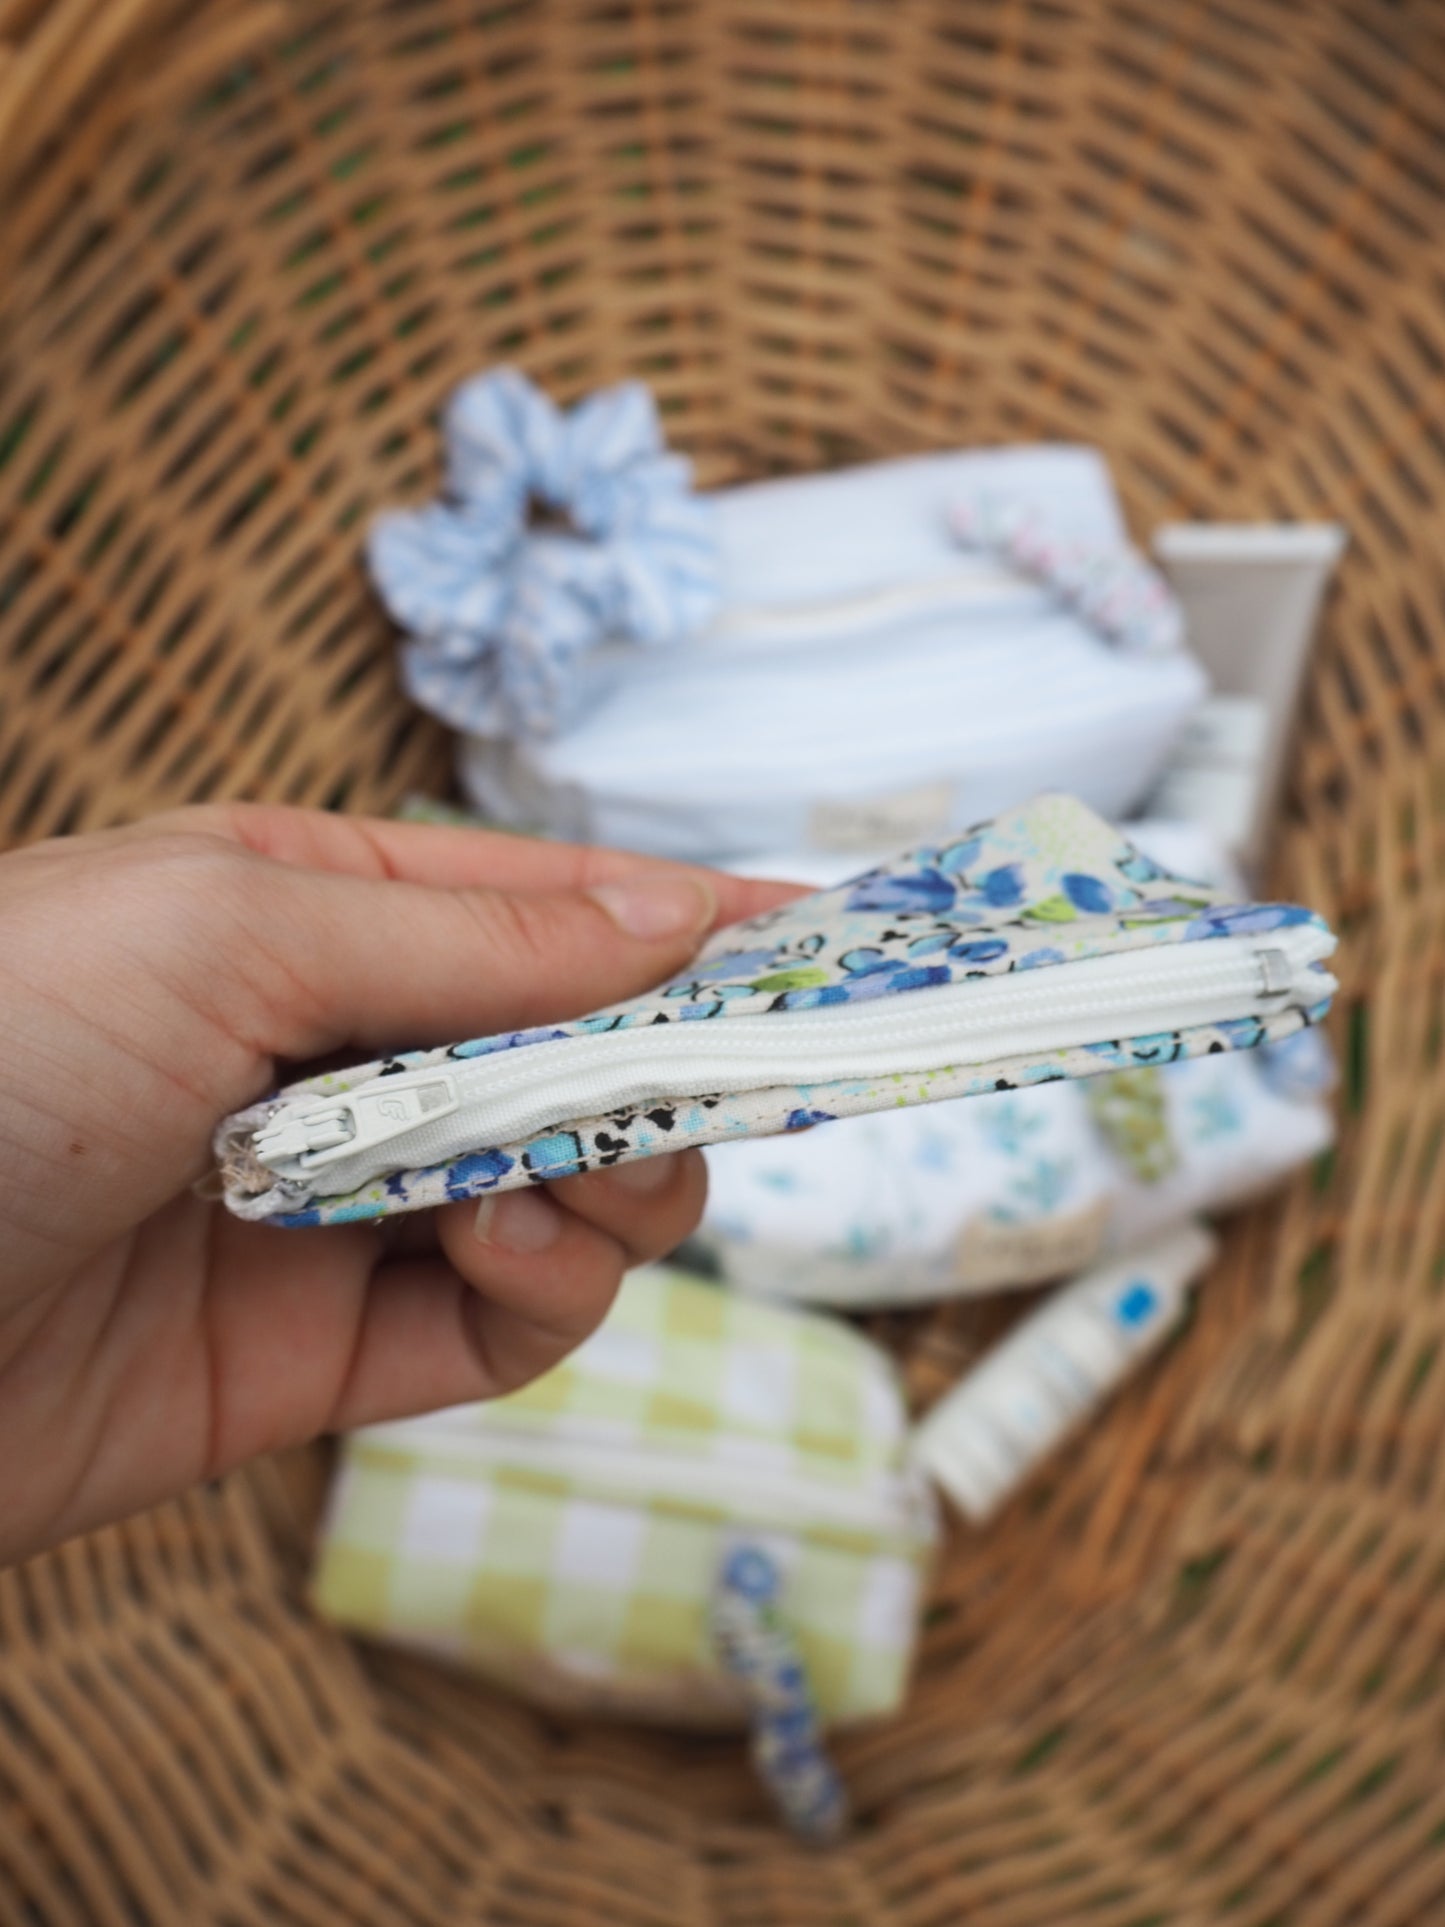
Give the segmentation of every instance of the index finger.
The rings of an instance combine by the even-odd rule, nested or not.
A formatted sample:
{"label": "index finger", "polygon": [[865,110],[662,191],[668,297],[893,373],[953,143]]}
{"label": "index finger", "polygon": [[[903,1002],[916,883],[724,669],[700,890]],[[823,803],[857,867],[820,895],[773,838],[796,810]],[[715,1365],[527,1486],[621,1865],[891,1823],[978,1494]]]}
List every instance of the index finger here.
{"label": "index finger", "polygon": [[580,891],[645,872],[705,875],[718,906],[716,927],[738,921],[793,899],[805,886],[732,877],[700,866],[594,846],[566,843],[484,828],[402,822],[277,805],[241,802],[199,806],[150,822],[225,836],[264,856],[288,865],[375,880],[392,879],[444,889],[484,887],[522,894]]}

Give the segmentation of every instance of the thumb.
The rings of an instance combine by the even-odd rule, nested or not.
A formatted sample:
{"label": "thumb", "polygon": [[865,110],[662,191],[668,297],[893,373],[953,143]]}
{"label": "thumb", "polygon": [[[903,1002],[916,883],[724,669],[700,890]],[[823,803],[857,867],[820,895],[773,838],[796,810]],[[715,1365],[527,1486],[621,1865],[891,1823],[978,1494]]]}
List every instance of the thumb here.
{"label": "thumb", "polygon": [[278,1056],[309,1057],[347,1043],[381,1049],[423,1046],[574,1017],[648,990],[683,967],[715,920],[718,899],[704,872],[686,871],[641,872],[581,890],[522,894],[482,887],[446,890],[394,880],[361,879],[267,864],[273,876],[267,940],[261,948],[269,1050]]}

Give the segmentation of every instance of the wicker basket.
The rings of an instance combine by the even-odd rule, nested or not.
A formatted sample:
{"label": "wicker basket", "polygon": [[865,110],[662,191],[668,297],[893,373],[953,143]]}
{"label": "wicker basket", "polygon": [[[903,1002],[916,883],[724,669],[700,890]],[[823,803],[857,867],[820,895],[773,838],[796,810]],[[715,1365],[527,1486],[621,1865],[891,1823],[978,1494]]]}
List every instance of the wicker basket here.
{"label": "wicker basket", "polygon": [[[1341,519],[1354,538],[1314,670],[1276,881],[1320,906],[1347,934],[1337,1035],[1348,1064],[1343,1141],[1329,1171],[1236,1225],[1187,1338],[992,1532],[951,1542],[908,1713],[840,1748],[861,1821],[846,1848],[809,1857],[774,1830],[736,1748],[549,1721],[416,1662],[352,1648],[299,1603],[320,1460],[265,1467],[39,1560],[0,1581],[0,1919],[35,1923],[387,1923],[766,1927],[1392,1923],[1445,1919],[1445,1177],[1445,780],[1445,20],[1435,0],[384,0],[250,8],[55,4],[52,16],[108,15],[121,63],[97,95],[93,61],[66,85],[88,111],[0,150],[12,263],[0,299],[0,829],[14,839],[95,825],[181,799],[240,793],[375,810],[445,776],[445,744],[397,695],[389,636],[357,563],[357,534],[374,506],[423,491],[436,471],[435,405],[460,376],[505,355],[566,396],[629,373],[647,378],[708,481],[940,444],[1062,435],[1104,445],[1141,533],[1167,514]],[[991,1336],[985,1312],[886,1322],[922,1399]],[[45,6],[0,9],[12,75]]]}

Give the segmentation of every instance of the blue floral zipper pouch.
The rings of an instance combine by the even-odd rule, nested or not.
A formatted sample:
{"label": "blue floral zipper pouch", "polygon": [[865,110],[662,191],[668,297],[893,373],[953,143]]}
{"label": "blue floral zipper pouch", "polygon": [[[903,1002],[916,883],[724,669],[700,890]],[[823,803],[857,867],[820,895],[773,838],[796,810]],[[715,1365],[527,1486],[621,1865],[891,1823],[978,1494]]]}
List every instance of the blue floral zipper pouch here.
{"label": "blue floral zipper pouch", "polygon": [[1289,1036],[1324,1017],[1337,984],[1324,968],[1336,942],[1319,917],[1298,905],[1247,903],[1171,875],[1073,798],[1050,795],[712,936],[687,971],[646,995],[572,1021],[412,1052],[301,1081],[222,1123],[216,1145],[227,1205],[240,1216],[294,1226],[346,1222],[435,1206],[695,1145],[801,1129],[839,1117],[1244,1048]]}

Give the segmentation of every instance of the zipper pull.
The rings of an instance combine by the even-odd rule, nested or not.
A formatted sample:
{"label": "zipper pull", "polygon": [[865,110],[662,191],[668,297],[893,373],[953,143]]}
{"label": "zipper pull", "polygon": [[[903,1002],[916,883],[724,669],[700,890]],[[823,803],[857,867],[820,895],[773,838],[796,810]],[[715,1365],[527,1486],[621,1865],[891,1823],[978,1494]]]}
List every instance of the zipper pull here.
{"label": "zipper pull", "polygon": [[259,1162],[274,1169],[293,1163],[306,1172],[351,1157],[456,1111],[460,1103],[455,1077],[444,1071],[377,1077],[333,1098],[308,1101],[282,1109],[254,1136],[252,1149]]}
{"label": "zipper pull", "polygon": [[1295,969],[1287,953],[1280,948],[1263,948],[1256,953],[1262,976],[1261,991],[1265,997],[1279,996],[1291,991],[1295,985]]}

